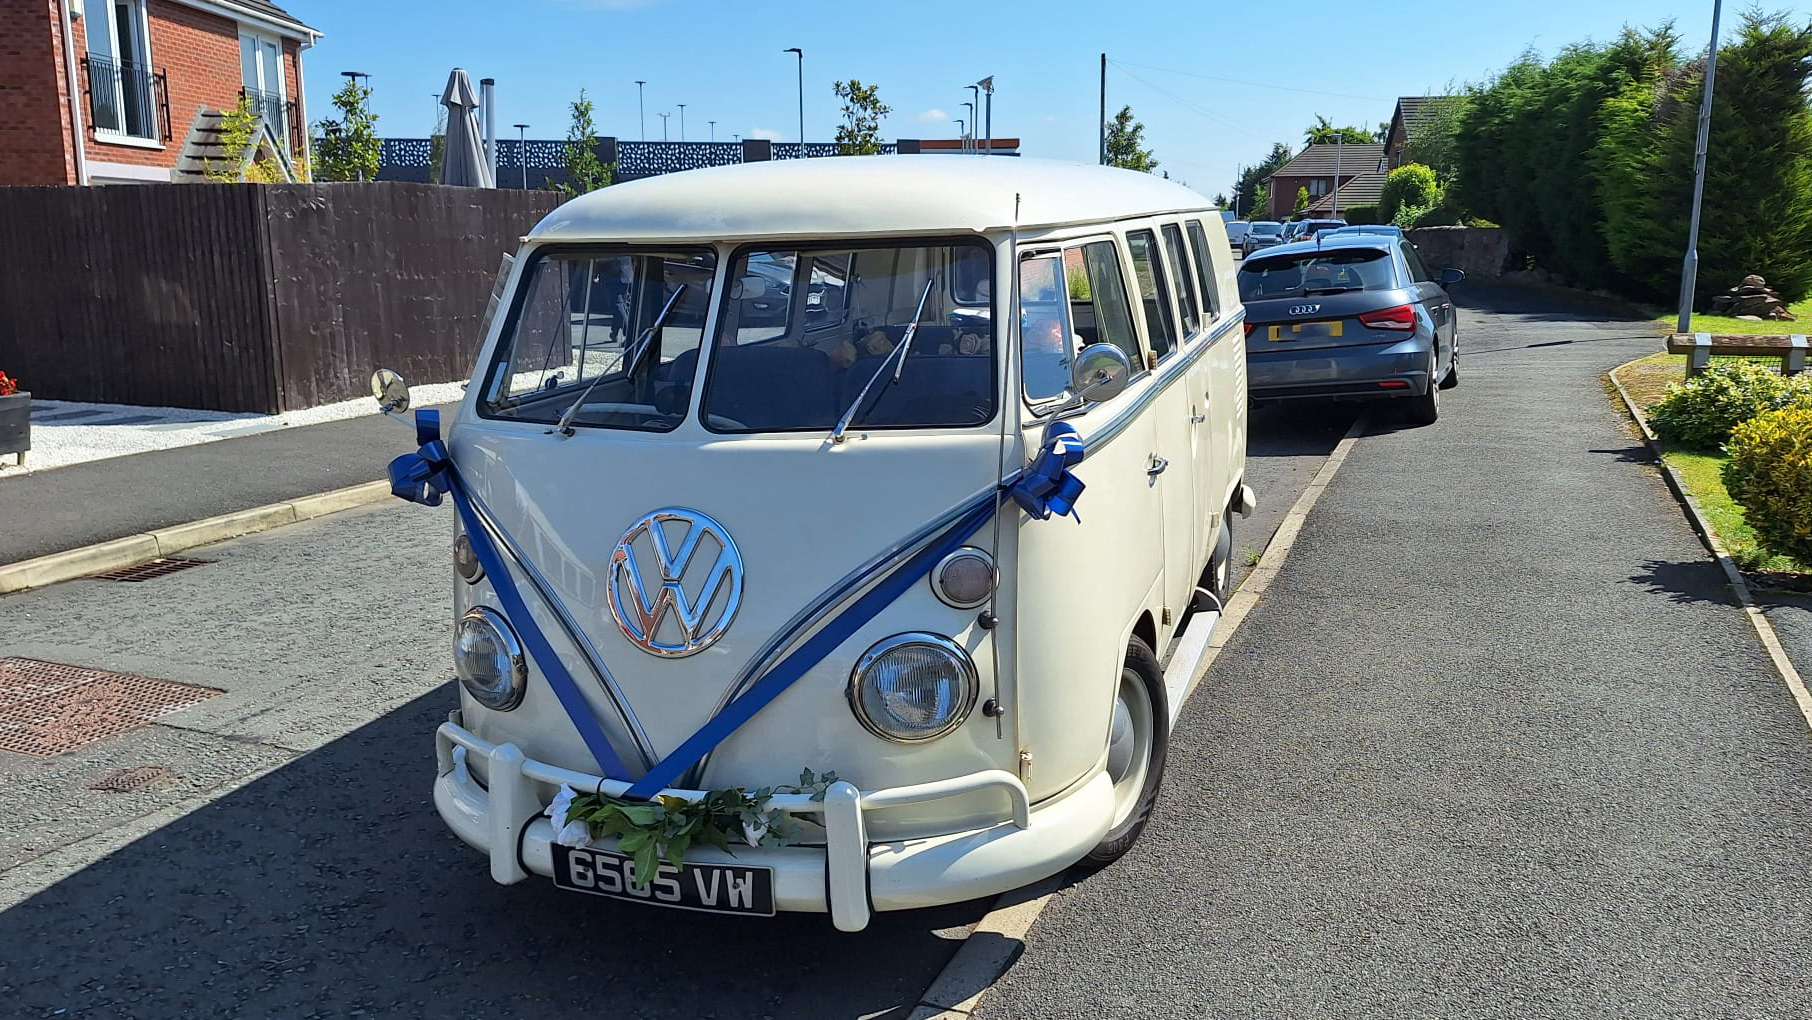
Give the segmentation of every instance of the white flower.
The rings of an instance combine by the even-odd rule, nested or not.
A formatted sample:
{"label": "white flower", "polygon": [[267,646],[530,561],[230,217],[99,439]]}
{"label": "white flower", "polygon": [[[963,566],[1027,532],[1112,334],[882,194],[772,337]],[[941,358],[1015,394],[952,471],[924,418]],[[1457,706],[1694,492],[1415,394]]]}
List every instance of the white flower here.
{"label": "white flower", "polygon": [[746,813],[742,820],[742,828],[746,843],[752,847],[759,847],[769,831],[770,827],[769,817],[764,813],[758,814],[752,819]]}
{"label": "white flower", "polygon": [[547,807],[544,812],[556,827],[563,827],[568,825],[567,814],[578,794],[569,786],[563,783],[555,798]]}
{"label": "white flower", "polygon": [[575,820],[564,825],[555,836],[555,843],[569,847],[580,848],[590,847],[592,843],[589,826],[586,822]]}

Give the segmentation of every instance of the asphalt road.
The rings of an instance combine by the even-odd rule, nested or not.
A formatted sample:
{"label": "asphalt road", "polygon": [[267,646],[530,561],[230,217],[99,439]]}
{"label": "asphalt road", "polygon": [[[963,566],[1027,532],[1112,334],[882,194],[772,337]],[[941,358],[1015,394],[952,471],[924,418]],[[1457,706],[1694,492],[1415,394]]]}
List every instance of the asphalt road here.
{"label": "asphalt road", "polygon": [[1553,311],[1546,299],[1463,287],[1462,385],[1446,395],[1441,422],[1425,429],[1376,428],[1359,441],[1306,524],[1280,575],[1203,682],[1172,738],[1165,794],[1142,842],[1119,864],[1062,890],[1029,933],[1021,955],[978,1011],[985,1020],[1129,1017],[1803,1017],[1812,1014],[1812,889],[1804,879],[1812,833],[1812,741],[1719,574],[1602,395],[1599,373],[1656,347],[1642,326]]}
{"label": "asphalt road", "polygon": [[[128,734],[47,761],[0,753],[0,1016],[487,1017],[905,1017],[988,904],[879,917],[866,933],[840,936],[822,917],[796,916],[765,922],[615,905],[559,893],[542,879],[503,889],[490,882],[485,860],[446,833],[428,798],[434,767],[431,731],[453,704],[446,650],[449,589],[447,511],[389,502],[197,550],[211,564],[138,585],[82,580],[0,599],[0,653],[135,673],[223,690],[225,694]],[[1237,525],[1236,549],[1257,553],[1348,426],[1352,409],[1255,416],[1248,470],[1262,511]],[[403,430],[374,420],[381,429],[342,453],[363,472],[393,453]],[[162,778],[129,793],[94,791],[96,781],[138,767],[166,770]],[[233,440],[197,449],[232,454],[219,472],[241,461]]]}
{"label": "asphalt road", "polygon": [[0,480],[0,565],[148,531],[381,479],[390,459],[413,448],[412,432],[375,412],[367,416],[86,463]]}

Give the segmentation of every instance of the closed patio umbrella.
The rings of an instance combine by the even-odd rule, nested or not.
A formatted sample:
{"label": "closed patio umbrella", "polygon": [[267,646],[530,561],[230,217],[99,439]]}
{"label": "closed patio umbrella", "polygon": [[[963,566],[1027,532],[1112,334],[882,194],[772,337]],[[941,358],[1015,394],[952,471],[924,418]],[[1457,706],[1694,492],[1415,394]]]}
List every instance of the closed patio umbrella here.
{"label": "closed patio umbrella", "polygon": [[440,184],[494,189],[495,181],[483,148],[478,111],[478,98],[465,69],[457,68],[452,71],[441,101],[448,111],[445,144]]}

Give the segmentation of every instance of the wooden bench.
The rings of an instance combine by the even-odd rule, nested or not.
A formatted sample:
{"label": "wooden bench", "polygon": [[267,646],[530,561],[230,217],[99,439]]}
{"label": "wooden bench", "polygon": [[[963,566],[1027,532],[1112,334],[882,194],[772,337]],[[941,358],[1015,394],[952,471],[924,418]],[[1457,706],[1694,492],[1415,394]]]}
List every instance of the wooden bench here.
{"label": "wooden bench", "polygon": [[1681,334],[1676,332],[1667,338],[1668,353],[1690,355],[1687,370],[1688,378],[1709,369],[1712,356],[1772,357],[1782,360],[1782,374],[1791,375],[1805,370],[1808,346],[1807,336],[1803,334],[1787,336],[1717,335],[1707,333]]}

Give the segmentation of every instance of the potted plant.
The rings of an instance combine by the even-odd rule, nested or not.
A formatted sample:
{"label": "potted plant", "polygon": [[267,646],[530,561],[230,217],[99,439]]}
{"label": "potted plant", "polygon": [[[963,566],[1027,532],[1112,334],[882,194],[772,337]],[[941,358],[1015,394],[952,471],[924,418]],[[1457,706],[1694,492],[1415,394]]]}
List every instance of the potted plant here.
{"label": "potted plant", "polygon": [[16,381],[0,371],[0,455],[16,454],[20,465],[24,465],[26,452],[30,449],[30,393],[19,389]]}

